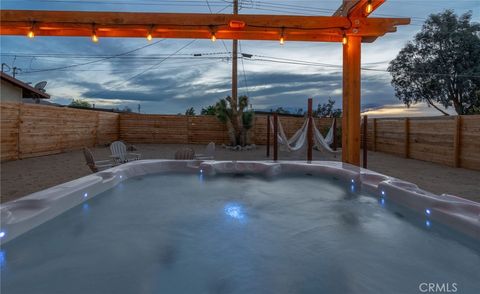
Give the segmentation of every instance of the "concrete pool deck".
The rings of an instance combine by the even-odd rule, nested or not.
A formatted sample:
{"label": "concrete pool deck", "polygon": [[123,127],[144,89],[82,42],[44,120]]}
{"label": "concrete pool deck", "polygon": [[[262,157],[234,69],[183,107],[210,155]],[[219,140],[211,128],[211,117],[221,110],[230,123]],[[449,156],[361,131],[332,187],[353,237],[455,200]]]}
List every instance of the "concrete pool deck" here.
{"label": "concrete pool deck", "polygon": [[[7,162],[0,163],[1,177],[1,202],[13,200],[29,194],[38,191],[87,175],[91,173],[85,162],[81,149],[59,154]],[[374,171],[417,184],[421,188],[437,194],[447,193],[480,202],[480,172],[466,169],[450,167],[433,163],[399,157],[383,153],[369,152],[368,168]],[[140,144],[136,146],[143,159],[173,159],[175,151],[188,146],[176,144]],[[216,160],[266,160],[265,146],[259,146],[256,150],[244,151],[230,151],[217,146]],[[109,148],[105,147],[91,148],[96,160],[107,159],[110,154]],[[279,160],[303,160],[306,156],[296,153],[280,152]],[[333,156],[314,151],[313,156],[314,160],[340,160],[341,155]],[[206,145],[189,145],[198,153],[203,153]]]}

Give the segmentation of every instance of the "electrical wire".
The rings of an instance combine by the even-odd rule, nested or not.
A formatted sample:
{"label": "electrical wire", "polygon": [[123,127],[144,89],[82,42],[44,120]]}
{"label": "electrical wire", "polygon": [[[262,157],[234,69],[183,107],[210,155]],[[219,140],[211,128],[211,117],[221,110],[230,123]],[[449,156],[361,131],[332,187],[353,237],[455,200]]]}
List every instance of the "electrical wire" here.
{"label": "electrical wire", "polygon": [[[248,97],[250,98],[250,94],[248,86],[246,74],[244,65],[243,58],[240,58],[241,61],[243,74],[245,87],[246,88],[247,96]],[[243,51],[242,48],[240,40],[239,43],[240,51]]]}
{"label": "electrical wire", "polygon": [[88,65],[96,63],[115,58],[121,56],[129,54],[140,50],[157,44],[165,40],[163,39],[157,41],[150,44],[145,45],[126,52],[124,52],[111,56],[96,60],[83,63],[79,64],[75,64],[54,68],[44,69],[35,71],[30,73],[53,71],[61,69],[71,68],[81,66]]}

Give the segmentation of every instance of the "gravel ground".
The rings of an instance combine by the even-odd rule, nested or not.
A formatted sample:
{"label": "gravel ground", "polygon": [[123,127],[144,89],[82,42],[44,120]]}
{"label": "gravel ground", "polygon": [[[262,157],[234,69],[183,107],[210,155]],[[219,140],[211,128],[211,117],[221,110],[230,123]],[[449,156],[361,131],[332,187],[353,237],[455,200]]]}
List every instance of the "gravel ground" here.
{"label": "gravel ground", "polygon": [[[1,175],[1,202],[10,201],[37,191],[53,186],[87,175],[91,173],[86,165],[81,149],[54,155],[0,163]],[[439,194],[448,193],[480,202],[480,172],[476,171],[458,168],[453,168],[433,163],[399,157],[383,153],[369,152],[368,169],[414,183],[426,190]],[[136,145],[143,159],[173,159],[175,151],[187,146],[192,148],[198,153],[202,153],[206,146],[202,145],[148,144],[150,145]],[[256,150],[244,151],[230,151],[217,146],[216,160],[267,160],[264,146],[259,146]],[[279,153],[279,160],[300,160],[306,157],[305,154],[282,152]],[[104,147],[92,148],[96,160],[107,159],[110,154],[109,149]],[[313,150],[313,160],[341,160],[341,155],[326,155]]]}

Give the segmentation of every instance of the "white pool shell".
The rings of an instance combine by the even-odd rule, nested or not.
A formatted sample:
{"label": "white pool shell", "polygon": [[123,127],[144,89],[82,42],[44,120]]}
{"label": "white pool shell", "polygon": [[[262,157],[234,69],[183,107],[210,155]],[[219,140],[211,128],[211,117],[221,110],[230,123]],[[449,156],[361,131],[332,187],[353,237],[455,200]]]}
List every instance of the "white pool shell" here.
{"label": "white pool shell", "polygon": [[283,162],[239,161],[201,161],[142,160],[132,162],[74,180],[0,205],[1,243],[7,242],[53,218],[73,207],[111,188],[129,178],[148,174],[177,172],[200,173],[207,175],[234,173],[242,173],[257,174],[269,177],[293,174],[309,174],[313,176],[326,176],[334,177],[348,185],[353,185],[356,191],[360,190],[377,196],[380,201],[390,201],[407,207],[424,216],[426,220],[433,220],[474,238],[480,241],[480,204],[469,200],[447,194],[437,195],[423,190],[414,184],[383,175],[375,172],[339,162],[320,161],[309,163],[293,161]]}

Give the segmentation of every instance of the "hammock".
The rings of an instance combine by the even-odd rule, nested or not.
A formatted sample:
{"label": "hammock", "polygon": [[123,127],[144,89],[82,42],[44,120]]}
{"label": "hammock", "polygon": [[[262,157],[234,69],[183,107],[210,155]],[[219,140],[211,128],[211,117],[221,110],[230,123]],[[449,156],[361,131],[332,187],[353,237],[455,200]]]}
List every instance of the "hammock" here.
{"label": "hammock", "polygon": [[[277,139],[280,144],[286,147],[287,151],[297,151],[301,149],[306,143],[308,127],[309,123],[309,119],[307,118],[300,129],[296,131],[294,135],[289,139],[287,138],[282,125],[280,119],[278,119],[278,130]],[[320,151],[324,151],[330,153],[336,153],[339,151],[333,151],[329,146],[333,141],[333,127],[334,125],[332,121],[332,125],[329,130],[325,138],[323,137],[321,133],[318,129],[315,124],[313,124],[314,138],[314,146]],[[269,123],[273,133],[273,122],[270,117]]]}

